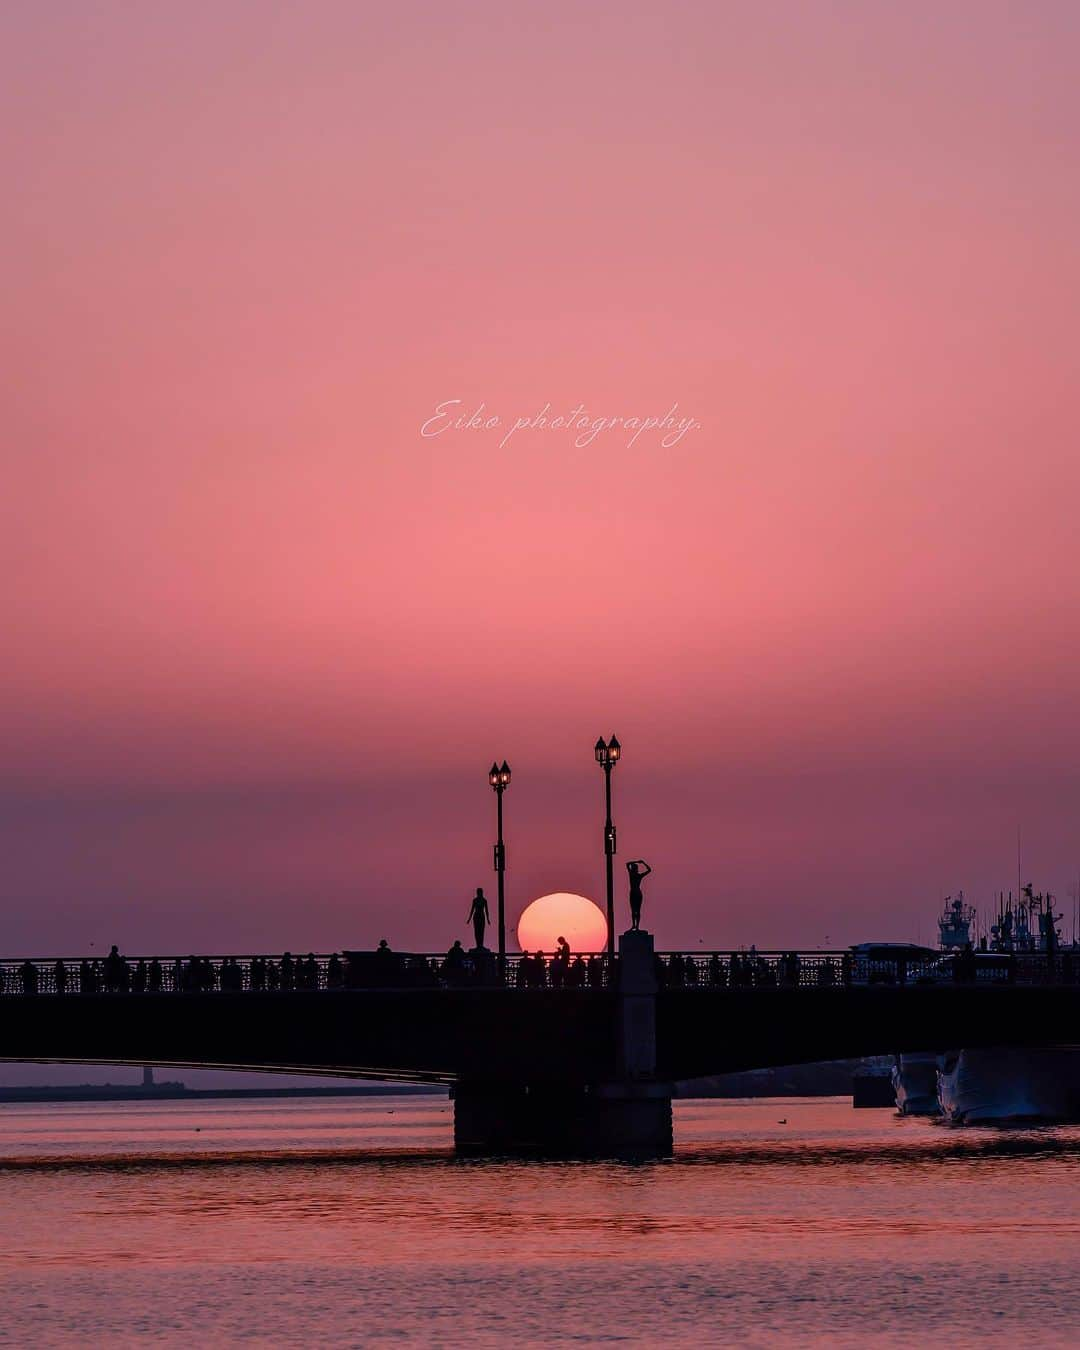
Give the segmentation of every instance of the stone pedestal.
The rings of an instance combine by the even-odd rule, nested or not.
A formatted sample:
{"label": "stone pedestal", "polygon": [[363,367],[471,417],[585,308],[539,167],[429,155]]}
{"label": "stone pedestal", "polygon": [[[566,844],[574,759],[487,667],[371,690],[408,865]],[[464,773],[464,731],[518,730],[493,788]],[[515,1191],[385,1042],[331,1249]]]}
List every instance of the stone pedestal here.
{"label": "stone pedestal", "polygon": [[652,1080],[656,1067],[656,998],[658,987],[656,975],[654,942],[651,934],[643,930],[629,930],[620,936],[618,942],[619,961],[618,976],[616,1078],[622,1081]]}
{"label": "stone pedestal", "polygon": [[485,947],[474,947],[468,951],[468,957],[472,963],[475,982],[485,985],[494,985],[499,983],[499,976],[498,959],[495,953]]}

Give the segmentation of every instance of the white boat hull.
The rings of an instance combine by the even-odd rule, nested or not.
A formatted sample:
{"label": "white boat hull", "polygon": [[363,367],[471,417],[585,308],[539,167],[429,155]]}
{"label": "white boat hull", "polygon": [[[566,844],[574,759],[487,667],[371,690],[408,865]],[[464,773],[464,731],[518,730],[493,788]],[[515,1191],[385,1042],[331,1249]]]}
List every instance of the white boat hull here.
{"label": "white boat hull", "polygon": [[998,1048],[952,1051],[940,1056],[937,1078],[938,1096],[943,1116],[954,1123],[969,1124],[1020,1121],[1049,1121],[1080,1120],[1080,1047],[1030,1049]]}
{"label": "white boat hull", "polygon": [[915,1052],[897,1055],[891,1073],[897,1109],[903,1115],[937,1115],[939,1111],[937,1076],[937,1055],[933,1052]]}

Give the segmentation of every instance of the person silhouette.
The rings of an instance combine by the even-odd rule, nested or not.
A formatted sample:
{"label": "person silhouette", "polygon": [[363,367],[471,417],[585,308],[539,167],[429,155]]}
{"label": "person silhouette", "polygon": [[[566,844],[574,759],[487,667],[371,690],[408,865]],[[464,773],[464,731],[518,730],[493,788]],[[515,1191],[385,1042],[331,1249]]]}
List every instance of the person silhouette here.
{"label": "person silhouette", "polygon": [[118,946],[113,944],[104,963],[106,988],[111,992],[120,990],[126,970],[126,965],[118,950]]}
{"label": "person silhouette", "polygon": [[490,919],[487,901],[482,888],[478,887],[474,896],[467,919],[473,926],[476,948],[481,949],[484,945],[485,928]]}
{"label": "person silhouette", "polygon": [[340,959],[335,951],[330,957],[327,968],[327,989],[333,989],[343,988],[344,983],[344,968]]}
{"label": "person silhouette", "polygon": [[634,931],[638,930],[640,926],[641,910],[643,898],[641,886],[644,879],[651,874],[652,869],[643,859],[628,861],[626,865],[629,875],[630,892],[629,897],[631,913],[631,926]]}

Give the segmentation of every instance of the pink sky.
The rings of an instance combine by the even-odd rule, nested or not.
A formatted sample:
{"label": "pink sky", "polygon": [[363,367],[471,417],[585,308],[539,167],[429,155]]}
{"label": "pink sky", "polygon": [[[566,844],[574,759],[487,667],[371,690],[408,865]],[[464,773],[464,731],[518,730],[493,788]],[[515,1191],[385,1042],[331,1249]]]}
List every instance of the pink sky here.
{"label": "pink sky", "polygon": [[[590,745],[615,729],[627,749],[615,783],[622,856],[650,860],[645,917],[663,945],[804,944],[929,934],[941,895],[962,886],[980,904],[1015,881],[1015,828],[1022,826],[1029,878],[1067,898],[1080,866],[1080,733],[1076,711],[1080,554],[1076,352],[1080,14],[1068,3],[551,4],[215,4],[18,4],[0,14],[0,161],[3,167],[3,662],[0,672],[1,945],[11,954],[119,942],[128,949],[330,948],[375,942],[440,949],[458,935],[473,887],[491,882],[491,757],[513,763],[508,812],[510,918],[545,889],[602,895],[601,782]],[[583,450],[556,433],[419,435],[438,402],[453,397],[511,419],[544,406],[626,417],[680,408],[703,424],[673,448],[607,433]]]}

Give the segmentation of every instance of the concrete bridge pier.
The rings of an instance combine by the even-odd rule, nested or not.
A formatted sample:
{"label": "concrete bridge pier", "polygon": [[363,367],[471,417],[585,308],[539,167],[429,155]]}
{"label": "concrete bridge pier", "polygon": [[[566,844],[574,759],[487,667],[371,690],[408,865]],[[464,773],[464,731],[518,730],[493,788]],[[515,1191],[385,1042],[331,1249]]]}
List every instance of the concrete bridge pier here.
{"label": "concrete bridge pier", "polygon": [[556,1082],[460,1081],[453,1090],[455,1147],[462,1154],[521,1153],[648,1157],[667,1156],[672,1152],[672,1085],[656,1081],[656,982],[653,939],[649,933],[629,931],[619,938],[619,981],[614,1013],[615,1073],[598,1082]]}
{"label": "concrete bridge pier", "polygon": [[672,1150],[672,1117],[670,1088],[665,1085],[544,1085],[459,1083],[454,1089],[454,1137],[456,1150],[462,1155],[514,1154],[651,1157],[668,1156]]}

